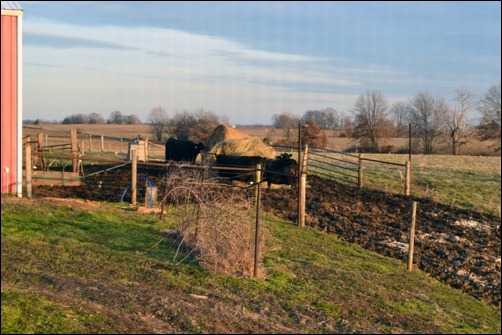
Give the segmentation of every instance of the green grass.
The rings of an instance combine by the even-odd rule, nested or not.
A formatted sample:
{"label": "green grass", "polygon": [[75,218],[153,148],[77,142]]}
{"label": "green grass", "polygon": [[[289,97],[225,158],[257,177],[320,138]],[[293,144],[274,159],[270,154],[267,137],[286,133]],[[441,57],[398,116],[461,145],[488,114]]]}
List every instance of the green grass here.
{"label": "green grass", "polygon": [[[288,332],[311,333],[361,332],[370,333],[500,333],[500,313],[492,307],[445,285],[420,272],[407,272],[402,262],[381,256],[312,229],[300,229],[290,223],[266,215],[264,222],[270,233],[263,262],[268,276],[264,279],[248,279],[222,276],[202,268],[189,257],[183,261],[173,260],[178,245],[160,232],[175,225],[168,218],[160,221],[153,215],[143,215],[118,209],[117,205],[102,205],[103,209],[92,211],[64,206],[51,206],[37,202],[2,199],[1,225],[2,265],[2,333],[157,333],[161,332],[216,333],[281,333]],[[208,299],[195,299],[189,294],[202,295]]]}
{"label": "green grass", "polygon": [[85,333],[95,333],[113,331],[113,328],[106,325],[106,318],[101,315],[89,313],[88,311],[69,308],[67,305],[51,301],[54,298],[40,293],[36,293],[17,291],[10,291],[4,292],[2,288],[1,301],[2,299],[2,333],[36,333],[41,334],[58,333],[62,334]]}

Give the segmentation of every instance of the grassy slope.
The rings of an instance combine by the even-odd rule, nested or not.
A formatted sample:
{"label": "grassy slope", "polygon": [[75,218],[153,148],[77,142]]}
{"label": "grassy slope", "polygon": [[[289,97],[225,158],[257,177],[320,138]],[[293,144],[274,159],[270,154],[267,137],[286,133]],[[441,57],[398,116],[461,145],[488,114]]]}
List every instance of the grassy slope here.
{"label": "grassy slope", "polygon": [[[177,247],[159,231],[171,226],[172,222],[103,205],[104,209],[91,211],[64,206],[55,206],[23,200],[6,202],[2,199],[1,223],[2,227],[2,333],[84,333],[235,332],[239,333],[270,332],[310,333],[314,332],[419,333],[501,333],[500,312],[419,272],[408,273],[403,263],[370,252],[310,229],[301,230],[290,223],[267,217],[266,223],[271,235],[267,244],[272,251],[267,253],[264,262],[268,275],[265,280],[250,280],[226,277],[202,269],[194,262],[172,261]],[[190,294],[208,297],[199,298]]]}

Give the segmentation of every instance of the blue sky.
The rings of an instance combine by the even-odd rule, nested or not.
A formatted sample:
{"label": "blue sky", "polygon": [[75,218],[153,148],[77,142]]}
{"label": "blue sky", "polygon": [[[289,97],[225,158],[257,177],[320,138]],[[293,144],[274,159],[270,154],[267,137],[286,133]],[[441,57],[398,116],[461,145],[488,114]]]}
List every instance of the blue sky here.
{"label": "blue sky", "polygon": [[368,90],[379,90],[391,103],[401,100],[406,101],[422,90],[443,97],[448,101],[453,100],[455,89],[467,89],[480,96],[491,86],[501,81],[501,2],[196,2],[20,1],[24,11],[24,119],[62,120],[66,116],[79,113],[99,113],[106,119],[115,110],[139,116],[144,122],[153,107],[162,106],[171,115],[178,111],[203,108],[228,117],[233,124],[271,124],[273,114],[289,111],[299,115],[308,110],[330,107],[349,114],[357,97]]}

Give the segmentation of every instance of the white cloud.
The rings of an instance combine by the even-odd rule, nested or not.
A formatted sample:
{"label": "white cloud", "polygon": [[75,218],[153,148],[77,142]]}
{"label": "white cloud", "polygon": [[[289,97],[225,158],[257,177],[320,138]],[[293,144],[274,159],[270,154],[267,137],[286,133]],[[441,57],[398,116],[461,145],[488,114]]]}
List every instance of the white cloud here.
{"label": "white cloud", "polygon": [[[152,106],[163,105],[170,110],[190,109],[200,107],[228,115],[233,122],[253,122],[269,123],[273,114],[289,108],[300,113],[308,109],[334,106],[339,109],[349,109],[360,90],[360,83],[354,79],[365,75],[400,75],[389,70],[372,67],[347,69],[339,69],[326,65],[329,61],[325,58],[252,49],[243,44],[217,37],[200,35],[170,29],[150,28],[129,28],[110,26],[80,26],[44,21],[26,21],[25,32],[31,38],[43,37],[52,41],[46,46],[33,40],[25,46],[25,75],[27,116],[44,111],[58,114],[44,118],[61,118],[68,114],[96,112],[107,113],[118,108],[127,113],[136,113],[144,120]],[[357,94],[334,94],[343,91],[347,92],[347,88],[358,90]],[[316,91],[316,87],[324,87],[322,91]]]}

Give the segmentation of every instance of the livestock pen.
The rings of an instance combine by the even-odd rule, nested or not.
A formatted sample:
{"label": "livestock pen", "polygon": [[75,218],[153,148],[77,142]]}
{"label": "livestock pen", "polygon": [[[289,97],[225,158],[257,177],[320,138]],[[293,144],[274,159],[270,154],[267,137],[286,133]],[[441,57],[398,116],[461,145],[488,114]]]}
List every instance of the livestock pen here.
{"label": "livestock pen", "polygon": [[[412,182],[411,175],[411,162],[405,159],[404,155],[399,155],[403,163],[399,162],[396,158],[390,160],[376,159],[382,157],[382,155],[371,155],[356,154],[322,148],[314,148],[308,149],[307,174],[354,185],[356,185],[360,188],[367,187],[384,190],[388,192],[399,193],[410,195]],[[294,155],[298,153],[298,148],[294,147],[278,146],[273,147],[279,152],[283,152],[290,153]]]}

